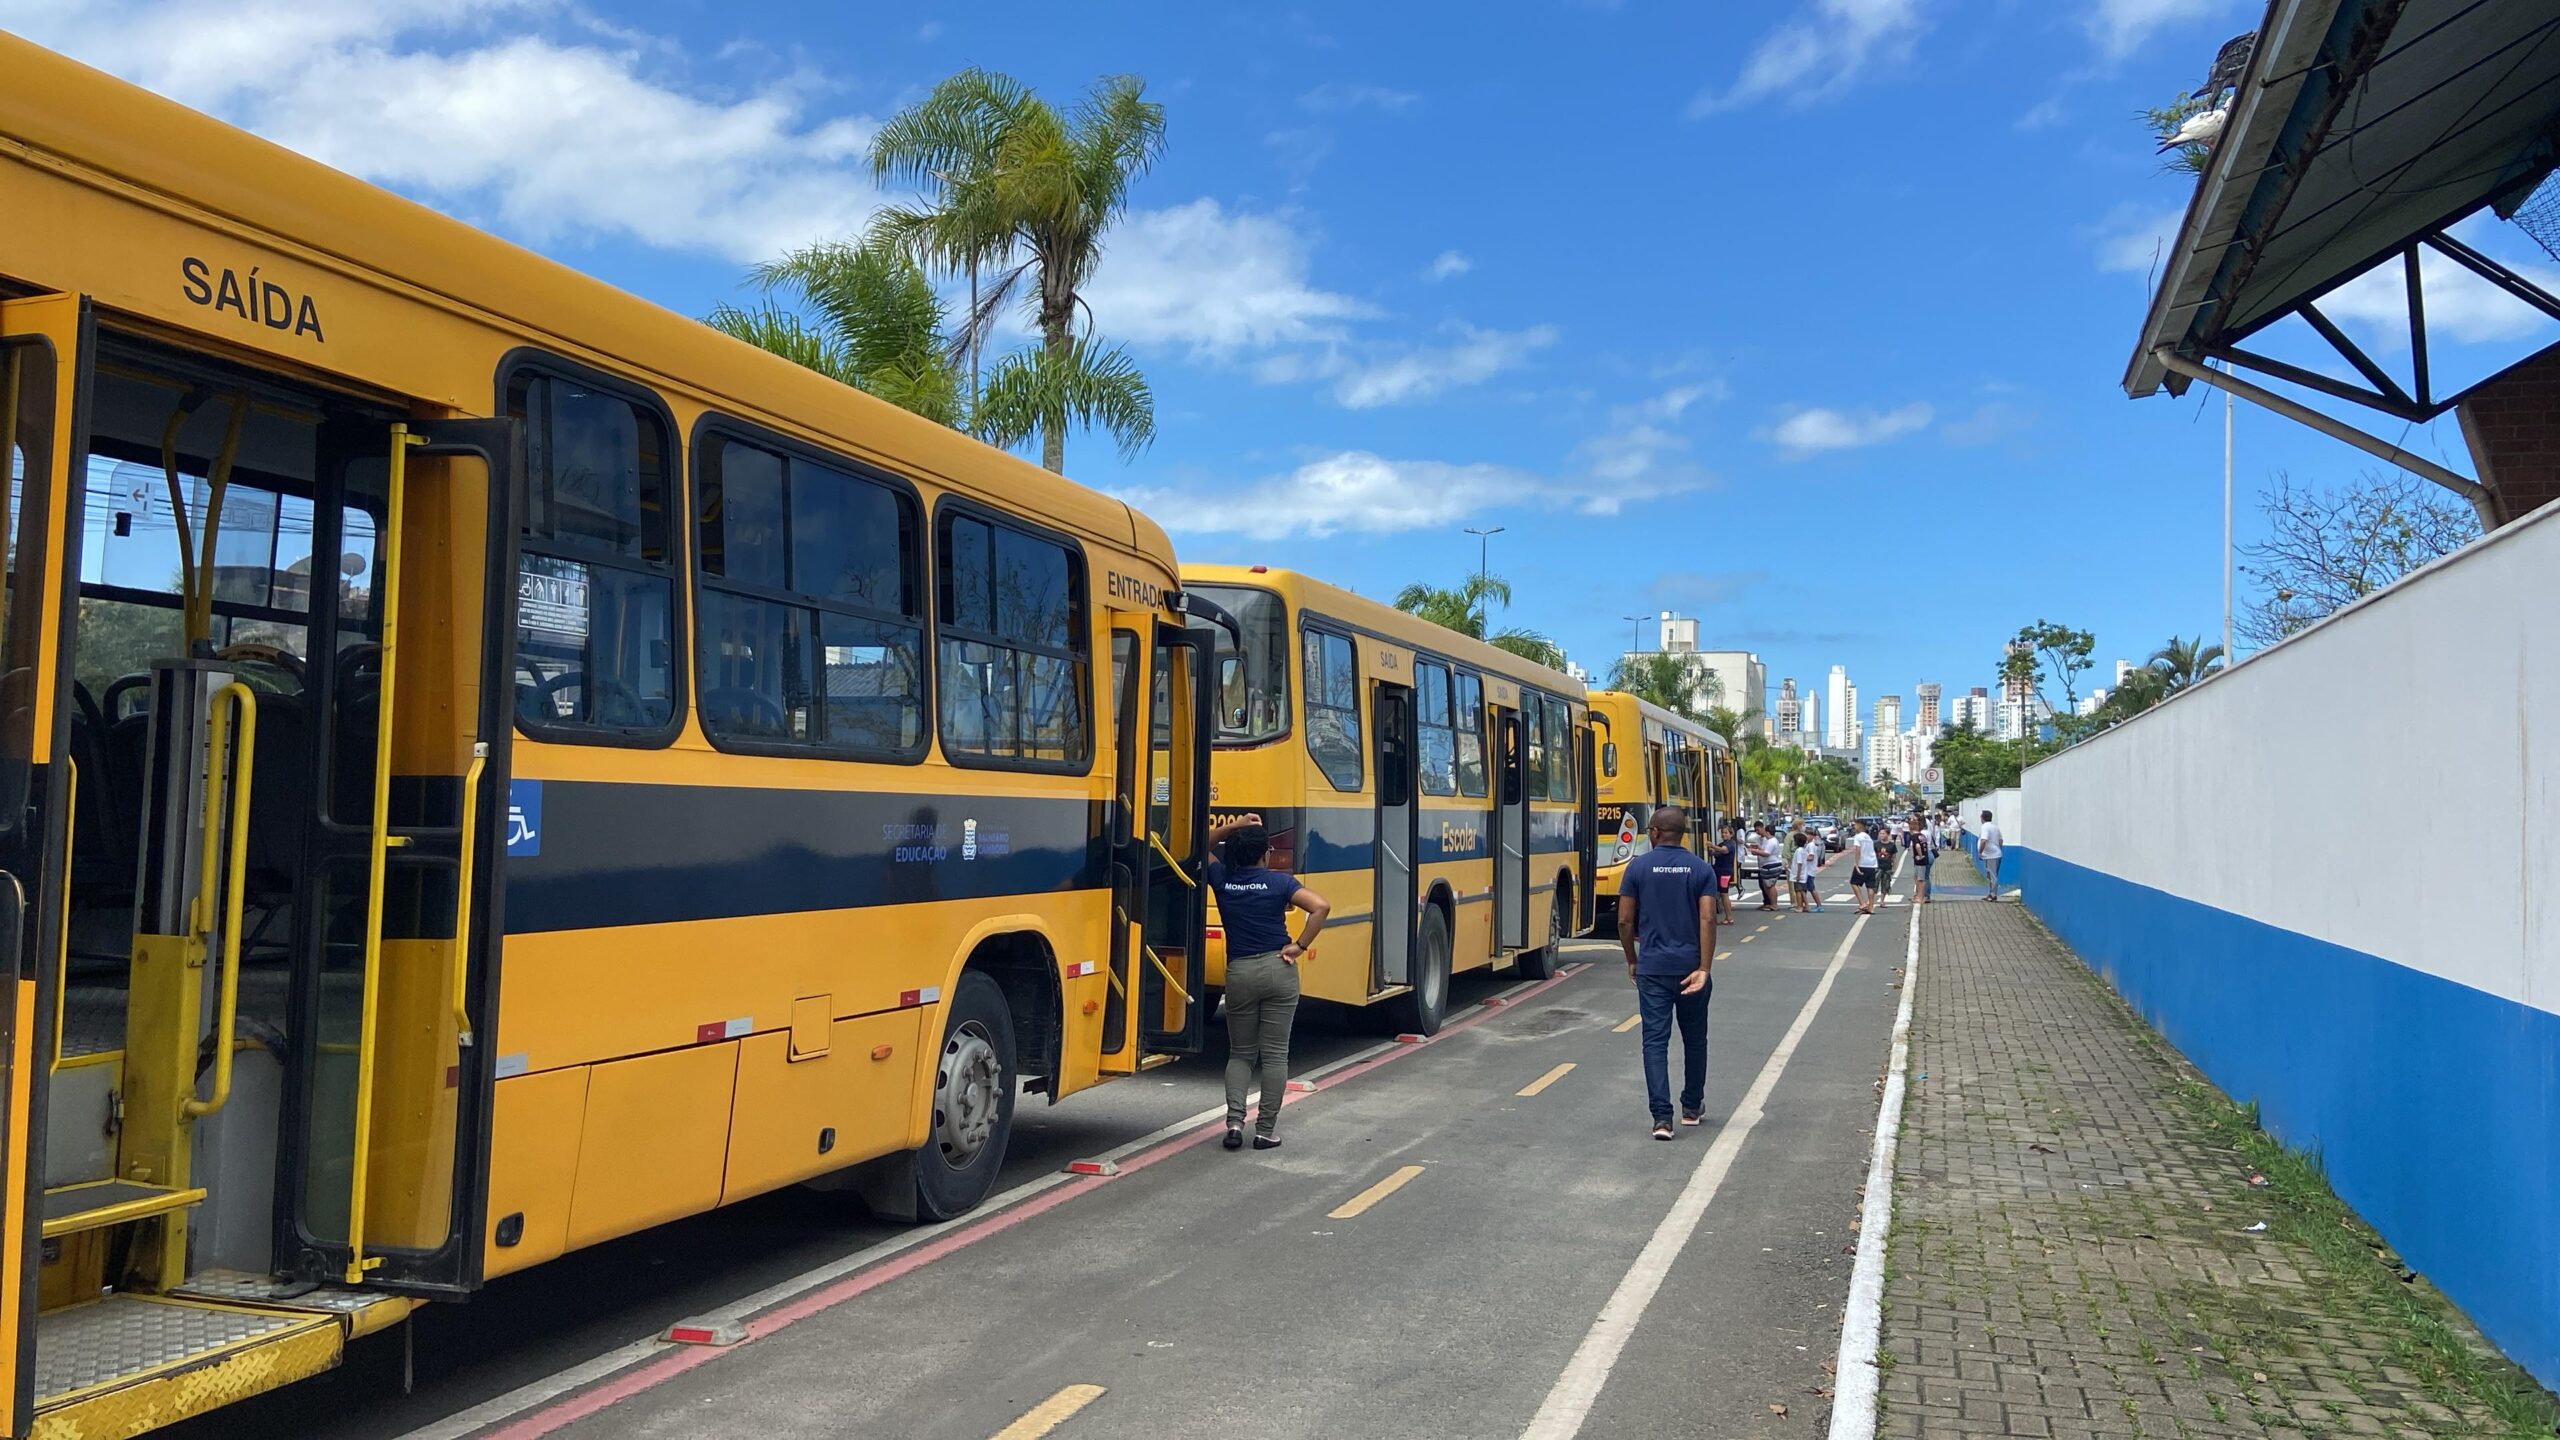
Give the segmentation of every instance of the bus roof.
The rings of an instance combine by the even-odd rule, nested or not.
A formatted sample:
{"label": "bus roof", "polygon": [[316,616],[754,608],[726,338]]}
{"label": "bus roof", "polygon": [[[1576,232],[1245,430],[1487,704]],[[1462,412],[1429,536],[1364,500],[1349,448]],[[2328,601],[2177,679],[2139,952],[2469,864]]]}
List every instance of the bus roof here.
{"label": "bus roof", "polygon": [[[398,282],[421,298],[475,313],[501,328],[542,336],[547,347],[634,377],[660,376],[744,417],[772,418],[888,467],[1133,549],[1172,569],[1171,549],[1162,530],[1121,502],[357,178],[7,33],[0,33],[0,136]],[[491,396],[417,396],[478,414]],[[19,279],[77,289],[37,274]]]}
{"label": "bus roof", "polygon": [[1620,709],[1631,706],[1638,715],[1665,728],[1687,736],[1700,745],[1718,749],[1729,748],[1721,735],[1696,720],[1665,708],[1631,692],[1608,690],[1588,692],[1589,703],[1596,709],[1606,707]]}
{"label": "bus roof", "polygon": [[1526,685],[1581,700],[1586,692],[1581,681],[1502,649],[1296,571],[1272,567],[1184,564],[1179,571],[1186,584],[1225,585],[1268,589],[1282,595],[1286,602],[1485,672],[1494,673]]}

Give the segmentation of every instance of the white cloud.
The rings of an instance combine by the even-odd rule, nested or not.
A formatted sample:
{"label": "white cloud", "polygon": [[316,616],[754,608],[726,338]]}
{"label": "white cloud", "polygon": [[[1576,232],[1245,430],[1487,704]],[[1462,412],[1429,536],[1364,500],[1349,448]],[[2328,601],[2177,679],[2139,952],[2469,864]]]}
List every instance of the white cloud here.
{"label": "white cloud", "polygon": [[[2424,254],[2421,265],[2422,294],[2429,337],[2471,343],[2513,341],[2549,329],[2551,319],[2454,262]],[[2401,351],[2407,347],[2408,330],[2405,276],[2401,264],[2394,262],[2379,266],[2315,302],[2328,319],[2363,330],[2378,348]],[[2548,293],[2560,293],[2560,267],[2510,262],[2508,267]],[[2477,247],[2476,229],[2473,235],[2457,235]]]}
{"label": "white cloud", "polygon": [[2014,128],[2021,132],[2033,132],[2051,128],[2061,123],[2067,117],[2060,96],[2047,98],[2022,113],[2014,123]]}
{"label": "white cloud", "polygon": [[2186,215],[2184,206],[2157,211],[2131,203],[2118,205],[2090,233],[2094,237],[2097,267],[2103,272],[2151,275],[2167,257]]}
{"label": "white cloud", "polygon": [[[2155,33],[2164,28],[2228,12],[2233,8],[2229,0],[2095,0],[2084,13],[2084,21],[2093,40],[2109,60],[2122,59],[2136,50]],[[2200,57],[2195,69],[2200,78],[2210,54]]]}
{"label": "white cloud", "polygon": [[945,28],[941,21],[929,21],[920,25],[916,33],[916,38],[919,43],[930,43],[938,39],[944,32]]}
{"label": "white cloud", "polygon": [[1367,361],[1328,363],[1323,369],[1336,374],[1335,396],[1347,408],[1361,409],[1420,401],[1454,388],[1476,384],[1525,363],[1534,352],[1555,342],[1559,334],[1554,327],[1542,325],[1516,331],[1482,329],[1461,323],[1451,327],[1457,338],[1449,345],[1412,348]]}
{"label": "white cloud", "polygon": [[744,261],[860,227],[878,201],[861,159],[872,125],[866,117],[814,114],[795,77],[736,93],[697,93],[656,76],[656,46],[646,38],[567,20],[561,35],[527,33],[565,12],[538,0],[232,0],[223,4],[39,1],[11,23],[38,40],[340,168],[491,222],[518,238],[540,243],[607,234]]}
{"label": "white cloud", "polygon": [[1912,403],[1887,412],[1866,411],[1853,413],[1824,407],[1807,408],[1790,415],[1771,430],[1770,436],[1788,459],[1801,459],[1822,452],[1876,445],[1926,427],[1934,417],[1933,408],[1924,403]]}
{"label": "white cloud", "polygon": [[1459,251],[1453,249],[1441,252],[1426,269],[1425,278],[1433,282],[1443,281],[1469,273],[1474,266],[1471,258]]}
{"label": "white cloud", "polygon": [[[1620,486],[1642,478],[1648,481],[1648,493],[1662,493],[1664,488],[1685,489],[1704,482],[1705,474],[1683,459],[1692,447],[1689,438],[1668,428],[1699,402],[1715,403],[1727,398],[1728,388],[1720,379],[1683,384],[1633,404],[1613,406],[1609,415],[1611,429],[1581,442],[1573,456],[1592,479]],[[1588,512],[1616,514],[1615,500],[1623,491],[1598,491],[1605,498],[1585,505]]]}
{"label": "white cloud", "polygon": [[1692,118],[1779,97],[1796,106],[1835,96],[1853,86],[1870,64],[1896,64],[1906,60],[1924,25],[1919,0],[1811,0],[1801,15],[1771,32],[1749,56],[1736,80],[1724,90],[1701,92],[1688,109]]}
{"label": "white cloud", "polygon": [[1137,488],[1119,493],[1175,533],[1231,533],[1268,541],[1296,534],[1322,537],[1340,533],[1378,535],[1445,527],[1486,510],[1546,498],[1563,499],[1570,493],[1527,471],[1495,464],[1390,459],[1354,449],[1323,456],[1288,472],[1237,486],[1196,489]]}
{"label": "white cloud", "polygon": [[1131,211],[1107,236],[1105,257],[1084,293],[1105,336],[1138,344],[1175,344],[1212,354],[1338,339],[1340,322],[1371,315],[1370,307],[1349,297],[1320,290],[1310,282],[1308,257],[1299,228],[1275,216],[1227,211],[1217,200],[1205,198],[1167,209]]}
{"label": "white cloud", "polygon": [[1984,444],[2024,428],[2033,422],[2033,416],[2022,407],[2003,401],[1994,400],[1983,403],[1965,418],[1951,421],[1940,428],[1939,433],[1947,443],[1960,446],[1972,446]]}
{"label": "white cloud", "polygon": [[1576,456],[1597,480],[1622,483],[1643,477],[1667,458],[1684,453],[1691,447],[1688,439],[1642,421],[1589,439],[1576,449]]}
{"label": "white cloud", "polygon": [[1305,92],[1298,97],[1299,106],[1313,113],[1325,114],[1372,108],[1392,113],[1406,110],[1418,101],[1416,95],[1373,84],[1352,82],[1326,82]]}

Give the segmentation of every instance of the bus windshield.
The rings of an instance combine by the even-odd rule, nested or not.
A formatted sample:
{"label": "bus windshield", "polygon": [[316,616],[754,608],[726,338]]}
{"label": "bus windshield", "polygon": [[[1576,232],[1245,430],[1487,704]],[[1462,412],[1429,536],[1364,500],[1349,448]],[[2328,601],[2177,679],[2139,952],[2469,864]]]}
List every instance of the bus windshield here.
{"label": "bus windshield", "polygon": [[1284,608],[1279,596],[1268,591],[1238,586],[1196,585],[1191,588],[1236,616],[1243,638],[1242,649],[1223,627],[1214,627],[1214,659],[1217,700],[1217,744],[1250,745],[1277,739],[1288,730],[1287,660],[1288,654]]}

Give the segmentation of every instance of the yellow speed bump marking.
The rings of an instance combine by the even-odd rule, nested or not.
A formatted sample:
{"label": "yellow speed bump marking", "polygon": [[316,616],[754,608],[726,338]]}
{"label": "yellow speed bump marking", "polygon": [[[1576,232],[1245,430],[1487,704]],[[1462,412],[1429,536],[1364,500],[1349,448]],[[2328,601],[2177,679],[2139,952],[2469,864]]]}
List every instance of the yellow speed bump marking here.
{"label": "yellow speed bump marking", "polygon": [[1105,1387],[1091,1384],[1078,1384],[1065,1387],[997,1433],[993,1440],[1034,1440],[1047,1435],[1105,1393]]}
{"label": "yellow speed bump marking", "polygon": [[1770,922],[1764,922],[1759,925],[1755,931],[1755,934],[1767,931],[1771,927]]}
{"label": "yellow speed bump marking", "polygon": [[1424,1167],[1417,1165],[1408,1165],[1399,1169],[1330,1212],[1328,1218],[1342,1220],[1357,1217],[1422,1174]]}
{"label": "yellow speed bump marking", "polygon": [[[1752,943],[1757,937],[1756,933],[1752,935],[1741,937],[1739,943]],[[1729,954],[1732,952],[1725,952]]]}
{"label": "yellow speed bump marking", "polygon": [[1517,1092],[1518,1097],[1531,1097],[1537,1095],[1575,1068],[1573,1061],[1558,1064],[1539,1078]]}
{"label": "yellow speed bump marking", "polygon": [[1641,1024],[1642,1016],[1638,1014],[1630,1017],[1625,1021],[1614,1027],[1613,1033],[1625,1033],[1634,1029]]}

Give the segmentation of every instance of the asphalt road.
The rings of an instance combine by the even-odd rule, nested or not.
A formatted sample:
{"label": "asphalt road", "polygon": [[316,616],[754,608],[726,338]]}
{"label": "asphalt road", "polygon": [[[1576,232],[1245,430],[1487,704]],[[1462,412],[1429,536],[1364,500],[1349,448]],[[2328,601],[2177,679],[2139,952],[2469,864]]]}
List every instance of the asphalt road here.
{"label": "asphalt road", "polygon": [[[1278,1151],[1228,1153],[1197,1128],[1131,1152],[1117,1178],[1067,1180],[1009,1208],[926,1233],[867,1221],[840,1196],[790,1191],[564,1258],[414,1320],[415,1390],[403,1397],[400,1334],[359,1340],[342,1370],[169,1431],[182,1436],[396,1436],[481,1407],[490,1434],[984,1437],[1043,1434],[1037,1415],[1067,1414],[1058,1435],[1519,1436],[1571,1370],[1590,1382],[1580,1433],[1818,1434],[1827,1388],[1908,916],[1885,907],[1843,955],[1854,914],[1772,917],[1742,906],[1716,969],[1707,1124],[1666,1145],[1648,1137],[1629,982],[1612,946],[1578,942],[1566,958],[1593,964],[1533,991],[1507,977],[1461,978],[1450,1032],[1323,1077],[1320,1093],[1292,1097]],[[1069,1160],[1116,1150],[1217,1104],[1221,1055],[1213,1053],[1049,1106],[1023,1106],[1005,1184],[1055,1176]],[[899,1239],[925,1242],[763,1313],[742,1346],[665,1348],[577,1389],[546,1378],[858,1252]],[[1722,1178],[1696,1225],[1652,1246],[1658,1290],[1595,1381],[1588,1339],[1686,1189],[1695,1198],[1703,1161]],[[1351,1016],[1312,1010],[1301,1021],[1295,1059],[1302,1074],[1377,1045]],[[1736,1108],[1790,1037],[1789,1053],[1756,1107]]]}

